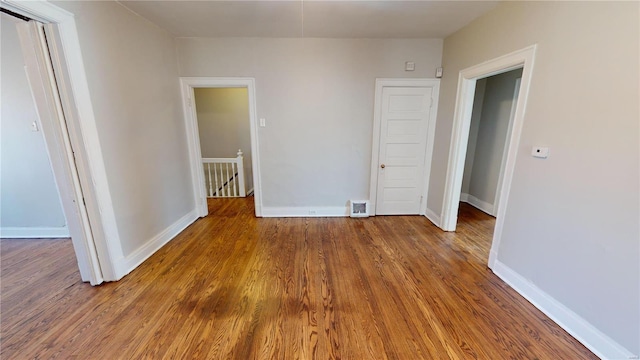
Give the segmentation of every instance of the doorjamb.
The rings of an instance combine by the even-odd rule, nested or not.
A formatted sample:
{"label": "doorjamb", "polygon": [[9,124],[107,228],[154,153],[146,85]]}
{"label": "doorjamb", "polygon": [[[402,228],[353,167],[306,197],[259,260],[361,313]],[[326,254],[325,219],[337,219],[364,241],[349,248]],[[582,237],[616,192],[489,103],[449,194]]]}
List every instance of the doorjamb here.
{"label": "doorjamb", "polygon": [[207,216],[208,212],[205,189],[205,181],[202,169],[202,159],[195,102],[194,88],[247,88],[248,97],[252,162],[252,168],[254,188],[255,216],[262,217],[262,195],[257,118],[256,105],[255,78],[189,77],[181,77],[180,81],[185,123],[189,153],[194,202],[199,217]]}
{"label": "doorjamb", "polygon": [[[59,88],[61,98],[74,101],[76,116],[71,116],[67,119],[69,128],[63,123],[52,124],[69,134],[70,141],[75,150],[76,157],[81,157],[88,166],[87,172],[79,171],[78,175],[82,188],[77,184],[70,184],[76,193],[84,193],[86,205],[78,204],[85,207],[92,227],[83,224],[84,233],[93,234],[93,240],[87,239],[85,249],[96,248],[93,255],[89,252],[83,256],[89,260],[89,264],[79,264],[79,266],[89,266],[95,269],[100,269],[101,274],[90,280],[93,286],[105,281],[116,281],[127,273],[118,268],[118,263],[124,257],[117,228],[113,206],[108,185],[105,166],[102,154],[83,61],[77,31],[73,14],[45,1],[1,0],[2,7],[44,23],[57,24],[61,41],[50,45],[50,50],[53,56],[64,54],[65,61],[63,65],[69,76],[69,83]],[[65,148],[54,147],[52,156],[60,156],[71,160],[73,156]],[[96,230],[102,228],[102,233]],[[77,131],[70,131],[72,127]]]}
{"label": "doorjamb", "polygon": [[462,70],[459,75],[451,141],[449,155],[442,212],[442,229],[446,231],[455,231],[456,227],[463,173],[476,84],[477,80],[520,68],[523,69],[520,91],[517,101],[511,134],[509,136],[508,149],[502,184],[499,190],[501,192],[493,238],[489,258],[489,267],[492,268],[495,263],[502,233],[507,205],[524,118],[531,81],[536,49],[536,44],[528,47]]}
{"label": "doorjamb", "polygon": [[382,93],[384,87],[432,87],[432,102],[430,110],[430,115],[427,133],[427,142],[424,166],[422,200],[420,207],[420,215],[424,215],[426,211],[431,164],[435,134],[435,130],[439,93],[440,79],[419,78],[415,79],[399,78],[377,78],[375,85],[374,116],[373,122],[372,145],[371,163],[370,184],[369,198],[370,210],[370,215],[376,215],[376,207],[378,180],[379,150],[380,144]]}

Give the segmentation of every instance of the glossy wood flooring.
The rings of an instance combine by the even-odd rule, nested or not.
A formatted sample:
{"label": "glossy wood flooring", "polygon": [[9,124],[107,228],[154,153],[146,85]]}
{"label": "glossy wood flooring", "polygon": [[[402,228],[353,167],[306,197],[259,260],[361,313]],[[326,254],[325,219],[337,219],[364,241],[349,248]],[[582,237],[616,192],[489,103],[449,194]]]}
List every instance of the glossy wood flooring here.
{"label": "glossy wood flooring", "polygon": [[340,218],[318,219],[254,219],[252,199],[216,200],[210,204],[212,216],[197,221],[123,280],[94,287],[80,283],[70,241],[1,240],[1,359],[462,359],[591,359],[596,357],[497,278],[485,266],[494,219],[468,206],[462,206],[458,233],[443,233],[420,216],[395,216],[360,219]]}

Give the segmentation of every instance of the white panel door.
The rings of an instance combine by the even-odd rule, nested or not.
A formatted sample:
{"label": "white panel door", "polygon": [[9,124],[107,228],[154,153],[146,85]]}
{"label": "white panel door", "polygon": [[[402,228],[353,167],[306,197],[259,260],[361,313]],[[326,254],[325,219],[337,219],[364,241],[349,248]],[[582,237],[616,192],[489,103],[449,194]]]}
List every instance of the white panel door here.
{"label": "white panel door", "polygon": [[378,182],[376,201],[376,215],[419,214],[423,191],[424,181],[425,160],[433,87],[383,87],[382,92],[379,151]]}

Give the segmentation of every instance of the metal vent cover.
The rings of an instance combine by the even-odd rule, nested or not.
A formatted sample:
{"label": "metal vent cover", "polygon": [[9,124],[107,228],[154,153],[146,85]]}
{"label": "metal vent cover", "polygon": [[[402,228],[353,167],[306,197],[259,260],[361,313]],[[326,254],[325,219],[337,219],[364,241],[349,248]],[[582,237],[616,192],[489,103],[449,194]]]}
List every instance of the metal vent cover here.
{"label": "metal vent cover", "polygon": [[350,217],[368,217],[369,215],[369,201],[367,200],[350,200]]}

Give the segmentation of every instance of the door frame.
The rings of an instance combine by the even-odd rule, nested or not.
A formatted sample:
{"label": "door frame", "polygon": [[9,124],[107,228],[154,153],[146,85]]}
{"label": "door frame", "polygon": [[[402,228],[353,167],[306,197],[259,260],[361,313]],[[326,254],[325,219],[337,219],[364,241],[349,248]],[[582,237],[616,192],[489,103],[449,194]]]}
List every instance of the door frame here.
{"label": "door frame", "polygon": [[202,169],[202,159],[194,92],[194,88],[247,88],[248,95],[252,164],[254,191],[255,217],[262,217],[262,195],[257,116],[256,107],[255,78],[229,77],[180,77],[180,84],[189,153],[194,202],[198,216],[203,217],[208,215],[208,210],[206,197],[204,173]]}
{"label": "door frame", "polygon": [[508,148],[502,183],[499,190],[501,192],[493,238],[488,262],[491,269],[495,263],[500,243],[508,200],[525,113],[532,75],[536,50],[536,44],[462,70],[459,74],[452,133],[446,179],[441,221],[441,228],[446,231],[455,231],[456,228],[462,181],[476,84],[477,80],[521,68],[523,69],[520,86],[511,133],[508,138]]}
{"label": "door frame", "polygon": [[[53,61],[65,73],[66,81],[57,83],[57,89],[66,119],[58,116],[43,116],[41,120],[53,122],[50,126],[57,129],[58,138],[52,139],[43,133],[45,141],[55,145],[47,147],[50,157],[65,159],[68,165],[53,171],[59,186],[66,186],[75,194],[83,194],[83,199],[74,198],[80,211],[87,215],[88,222],[81,223],[84,236],[81,246],[75,247],[76,255],[81,274],[92,274],[87,278],[82,279],[96,286],[104,281],[115,281],[125,275],[127,271],[118,267],[118,261],[124,258],[115,219],[115,215],[111,198],[93,110],[75,22],[73,14],[45,1],[1,0],[2,7],[43,23],[57,25],[59,39],[48,39],[49,52]],[[74,153],[68,148],[61,145],[65,142],[64,134],[68,134],[68,141],[74,149]],[[82,164],[86,164],[86,168],[79,169],[73,160],[74,156]],[[80,182],[69,182],[75,175]],[[59,178],[55,173],[65,175]]]}
{"label": "door frame", "polygon": [[372,142],[371,165],[369,198],[370,210],[370,215],[376,215],[376,207],[378,180],[378,174],[381,127],[382,105],[382,98],[383,88],[388,87],[417,87],[421,88],[432,87],[432,93],[429,123],[427,133],[423,178],[422,200],[420,206],[420,215],[425,215],[427,200],[433,151],[433,145],[435,137],[435,133],[437,110],[439,95],[440,79],[422,78],[377,78],[375,84],[374,116],[373,123]]}

